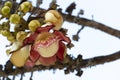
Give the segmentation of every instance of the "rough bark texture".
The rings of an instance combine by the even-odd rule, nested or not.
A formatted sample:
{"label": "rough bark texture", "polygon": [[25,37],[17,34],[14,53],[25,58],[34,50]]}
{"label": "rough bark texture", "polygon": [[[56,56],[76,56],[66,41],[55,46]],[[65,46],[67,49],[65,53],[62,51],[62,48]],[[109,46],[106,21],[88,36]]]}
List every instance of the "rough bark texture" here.
{"label": "rough bark texture", "polygon": [[114,36],[120,38],[120,31],[112,28],[111,27],[98,22],[84,18],[79,18],[76,16],[68,16],[67,14],[63,14],[64,20],[65,20],[71,23],[74,23],[88,27],[97,29],[109,34]]}
{"label": "rough bark texture", "polygon": [[72,71],[73,70],[77,70],[75,69],[82,68],[91,67],[97,65],[102,64],[113,61],[119,59],[120,59],[120,51],[119,51],[117,52],[116,52],[112,54],[103,56],[99,56],[91,58],[86,59],[82,59],[82,56],[80,55],[76,58],[74,59],[68,55],[67,56],[66,58],[67,62],[63,62],[63,63],[58,62],[54,65],[46,67],[41,65],[37,66],[36,66],[33,68],[29,69],[23,68],[19,68],[13,69],[13,71],[7,74],[6,73],[5,71],[0,71],[0,76],[3,76],[16,75],[23,73],[36,71],[43,70],[58,69],[62,69],[67,68]]}

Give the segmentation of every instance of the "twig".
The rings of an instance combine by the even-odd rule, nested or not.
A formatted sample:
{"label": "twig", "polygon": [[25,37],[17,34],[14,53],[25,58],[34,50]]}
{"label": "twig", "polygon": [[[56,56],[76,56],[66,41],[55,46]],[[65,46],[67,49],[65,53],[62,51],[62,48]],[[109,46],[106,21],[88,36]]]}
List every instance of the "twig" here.
{"label": "twig", "polygon": [[74,36],[73,34],[73,40],[78,41],[79,39],[79,34],[84,28],[84,26],[82,26],[77,32]]}
{"label": "twig", "polygon": [[32,80],[33,75],[33,71],[31,71],[30,80]]}

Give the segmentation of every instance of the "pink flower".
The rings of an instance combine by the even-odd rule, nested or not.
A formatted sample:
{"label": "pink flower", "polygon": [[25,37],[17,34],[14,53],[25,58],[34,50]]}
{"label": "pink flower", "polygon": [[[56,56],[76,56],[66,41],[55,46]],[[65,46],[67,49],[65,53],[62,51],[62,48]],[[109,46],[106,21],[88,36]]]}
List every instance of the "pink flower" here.
{"label": "pink flower", "polygon": [[54,31],[52,32],[49,31],[55,26],[53,25],[48,25],[45,27],[38,27],[35,32],[25,39],[23,43],[25,45],[23,46],[30,44],[31,44],[30,55],[25,65],[28,67],[33,67],[35,65],[41,65],[39,64],[46,66],[52,65],[55,64],[56,61],[63,61],[65,57],[66,53],[66,46],[63,42],[63,41],[69,43],[71,42],[69,38],[64,35],[60,31],[56,30],[52,30]]}

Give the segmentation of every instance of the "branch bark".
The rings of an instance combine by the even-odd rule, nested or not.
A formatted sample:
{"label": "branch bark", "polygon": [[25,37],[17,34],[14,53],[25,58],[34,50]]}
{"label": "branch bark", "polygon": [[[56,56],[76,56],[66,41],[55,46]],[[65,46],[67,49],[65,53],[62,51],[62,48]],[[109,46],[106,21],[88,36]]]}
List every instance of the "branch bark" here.
{"label": "branch bark", "polygon": [[70,22],[70,23],[74,23],[88,27],[98,29],[104,32],[109,34],[118,38],[120,38],[120,30],[117,30],[110,27],[101,23],[91,20],[84,18],[80,18],[76,16],[70,15],[72,16],[62,13],[64,20]]}
{"label": "branch bark", "polygon": [[118,59],[120,59],[120,51],[116,52],[115,53],[104,56],[100,56],[87,59],[86,59],[82,61],[80,66],[83,68],[90,67],[97,65],[102,64],[109,62],[114,61]]}
{"label": "branch bark", "polygon": [[0,76],[4,77],[12,75],[16,75],[20,74],[24,72],[24,73],[28,72],[37,71],[43,70],[58,69],[62,69],[70,67],[68,68],[72,69],[76,69],[81,68],[91,67],[96,65],[103,64],[109,62],[114,61],[118,59],[120,59],[120,51],[119,51],[117,52],[116,52],[112,54],[104,56],[100,56],[86,59],[82,60],[81,57],[78,57],[74,59],[72,57],[68,56],[65,58],[69,61],[66,63],[61,63],[59,62],[54,65],[45,67],[46,66],[38,65],[40,66],[36,66],[30,69],[27,69],[23,67],[24,68],[18,68],[14,69],[14,71],[8,74],[6,74],[4,70],[0,71]]}

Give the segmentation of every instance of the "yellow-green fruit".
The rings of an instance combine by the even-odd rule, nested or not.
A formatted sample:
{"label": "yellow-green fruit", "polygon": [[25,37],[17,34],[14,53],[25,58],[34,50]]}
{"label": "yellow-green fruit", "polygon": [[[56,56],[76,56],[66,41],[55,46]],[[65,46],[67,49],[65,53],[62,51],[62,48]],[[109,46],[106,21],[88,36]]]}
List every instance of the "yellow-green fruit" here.
{"label": "yellow-green fruit", "polygon": [[2,30],[1,33],[3,36],[9,36],[10,34],[10,32],[6,30]]}
{"label": "yellow-green fruit", "polygon": [[26,38],[27,34],[27,33],[23,31],[19,31],[16,36],[16,40],[22,42],[24,42],[22,41]]}
{"label": "yellow-green fruit", "polygon": [[4,6],[1,11],[3,15],[8,15],[10,12],[10,8],[8,6]]}
{"label": "yellow-green fruit", "polygon": [[31,23],[28,24],[29,30],[31,30],[33,33],[36,29],[36,28],[40,26],[40,22],[37,20],[33,20],[29,22]]}
{"label": "yellow-green fruit", "polygon": [[7,40],[11,42],[14,42],[15,40],[14,36],[7,36]]}
{"label": "yellow-green fruit", "polygon": [[14,66],[19,67],[23,67],[26,61],[29,56],[29,46],[26,46],[22,48],[21,49],[14,52],[12,54],[10,58],[10,60],[13,64]]}
{"label": "yellow-green fruit", "polygon": [[27,1],[25,2],[23,2],[20,6],[20,11],[23,11],[24,13],[28,12],[33,9],[33,7],[31,3],[32,2]]}
{"label": "yellow-green fruit", "polygon": [[8,1],[7,2],[6,1],[4,5],[9,7],[10,9],[12,6],[12,2]]}
{"label": "yellow-green fruit", "polygon": [[10,22],[14,24],[19,24],[20,22],[20,16],[17,14],[12,14],[10,17]]}

